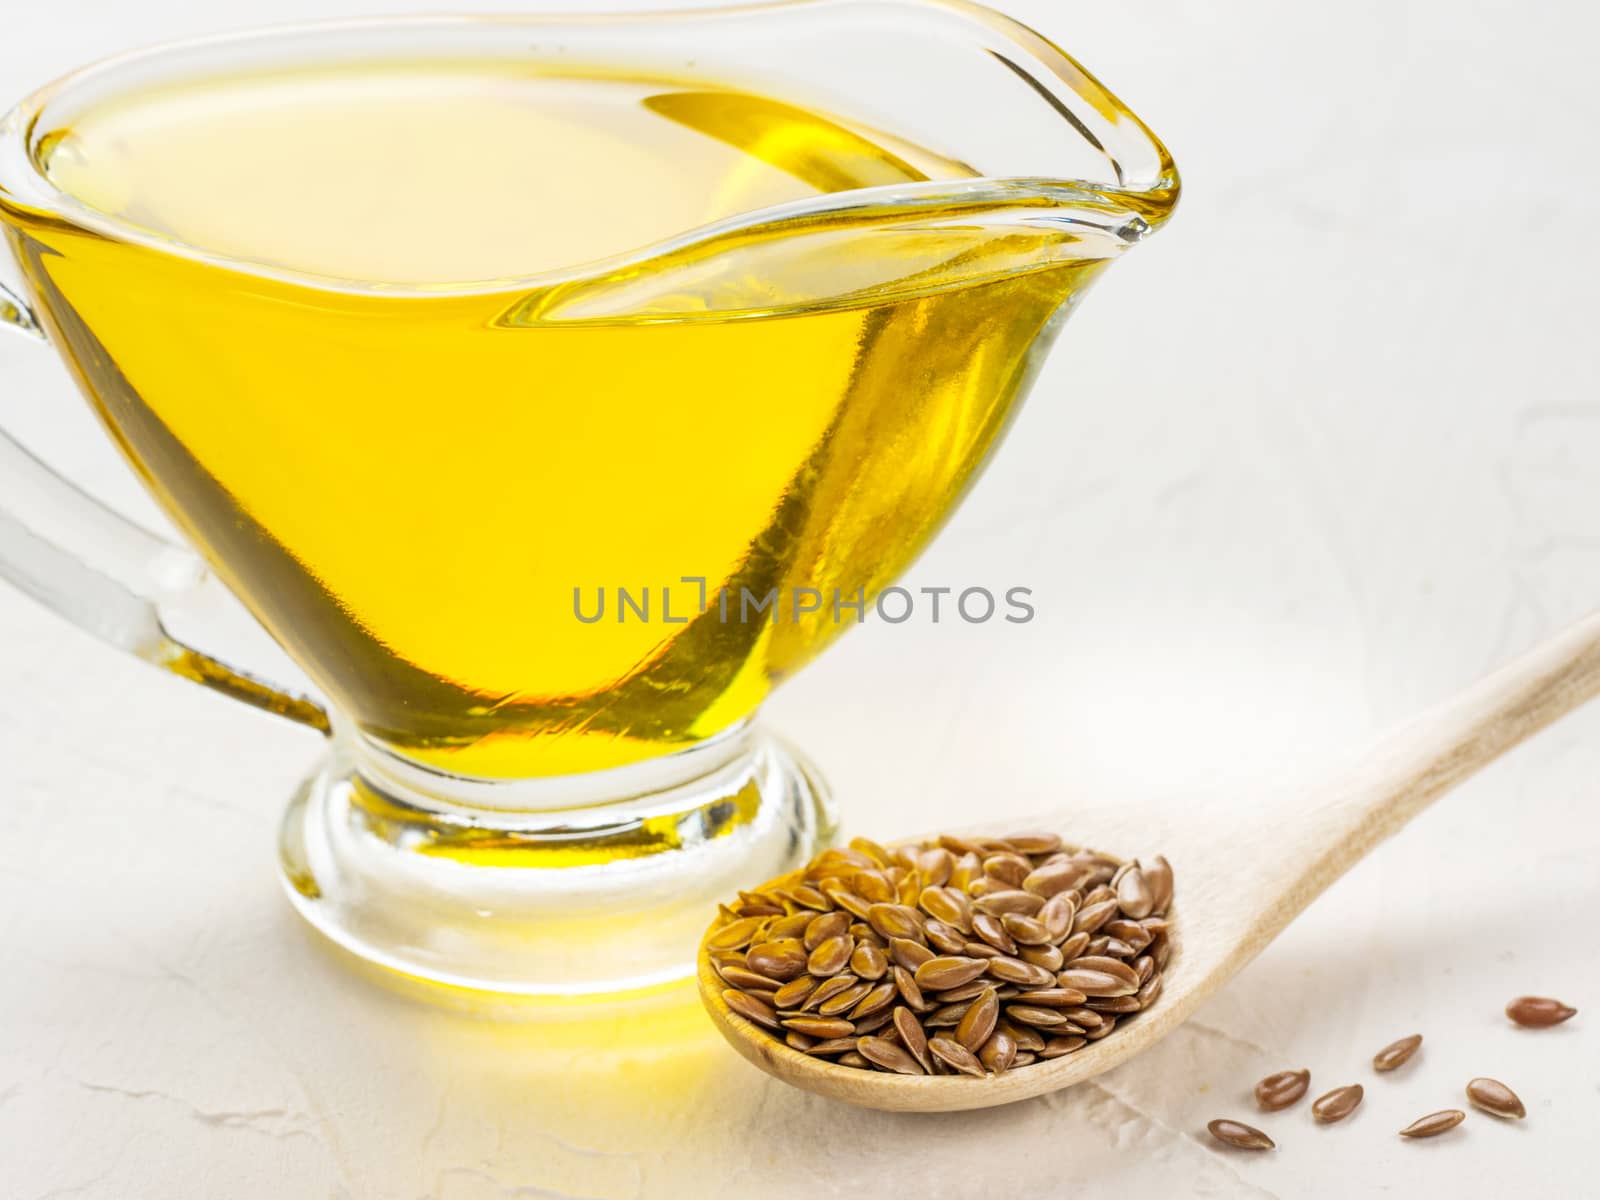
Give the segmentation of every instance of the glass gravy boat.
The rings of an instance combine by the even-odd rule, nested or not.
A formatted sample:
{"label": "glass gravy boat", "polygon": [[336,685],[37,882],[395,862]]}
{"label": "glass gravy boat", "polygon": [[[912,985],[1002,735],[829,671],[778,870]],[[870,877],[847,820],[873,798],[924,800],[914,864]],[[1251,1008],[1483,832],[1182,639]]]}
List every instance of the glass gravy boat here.
{"label": "glass gravy boat", "polygon": [[[104,507],[0,434],[0,574],[85,628],[152,663],[327,734],[330,750],[285,815],[280,855],[290,898],[315,927],[357,955],[424,979],[505,993],[576,993],[643,986],[685,974],[716,900],[804,861],[830,832],[830,809],[816,774],[753,722],[765,694],[867,613],[948,515],[1001,433],[1061,321],[1100,269],[1167,219],[1179,192],[1172,160],[1146,127],[1064,53],[1016,22],[961,0],[799,0],[795,3],[661,15],[386,19],[289,28],[174,45],[101,62],[36,93],[0,124],[0,215],[18,271],[0,320],[55,346],[119,447],[194,550],[160,538]],[[273,155],[239,96],[285,86],[274,103],[310,105],[287,154],[308,153],[333,103],[358,155],[391,152],[359,129],[402,113],[424,148],[428,122],[443,124],[438,170],[416,174],[393,204],[342,211],[343,195],[236,176]],[[141,179],[182,139],[138,132],[187,95],[223,113],[162,215],[140,193]],[[532,175],[475,104],[524,88],[561,90]],[[286,654],[293,685],[271,683],[228,621],[240,603]],[[395,211],[437,203],[437,219],[382,229]],[[588,120],[606,125],[614,152],[595,154]],[[626,130],[653,139],[636,164]]]}

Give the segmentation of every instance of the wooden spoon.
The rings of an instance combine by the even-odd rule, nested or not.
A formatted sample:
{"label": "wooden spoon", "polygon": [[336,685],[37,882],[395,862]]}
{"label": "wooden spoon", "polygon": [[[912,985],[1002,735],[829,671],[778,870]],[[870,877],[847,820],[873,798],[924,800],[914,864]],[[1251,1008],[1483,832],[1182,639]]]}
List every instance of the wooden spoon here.
{"label": "wooden spoon", "polygon": [[[1031,822],[1058,831],[1069,841],[1116,853],[1163,851],[1173,864],[1176,882],[1171,952],[1161,995],[1148,1011],[1077,1052],[988,1078],[900,1075],[838,1065],[797,1052],[728,1009],[720,994],[725,987],[701,953],[698,975],[701,996],[717,1028],[743,1057],[788,1083],[845,1102],[890,1111],[951,1111],[1000,1105],[1054,1091],[1100,1074],[1152,1045],[1187,1018],[1199,1004],[1256,956],[1284,927],[1346,870],[1450,788],[1600,691],[1600,614],[1595,614],[1478,682],[1461,695],[1397,730],[1329,786],[1315,790],[1291,811],[1274,804],[1270,816],[1254,826],[1174,831],[1165,847],[1134,847],[1129,841],[1150,838],[1135,812],[1084,828],[1076,813]],[[1302,814],[1293,821],[1278,818],[1286,810]]]}

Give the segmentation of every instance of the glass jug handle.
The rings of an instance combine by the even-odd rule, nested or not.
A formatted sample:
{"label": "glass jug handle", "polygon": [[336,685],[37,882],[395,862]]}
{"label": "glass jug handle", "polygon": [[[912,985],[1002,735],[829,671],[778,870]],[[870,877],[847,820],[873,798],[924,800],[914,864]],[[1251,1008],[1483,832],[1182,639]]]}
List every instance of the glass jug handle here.
{"label": "glass jug handle", "polygon": [[[173,638],[166,621],[180,604],[186,613],[220,603],[224,592],[197,555],[154,534],[108,508],[51,469],[0,428],[0,577],[97,637],[144,660],[254,706],[329,734],[329,714],[318,702],[262,680]],[[0,322],[44,341],[44,331],[28,306],[0,284]]]}

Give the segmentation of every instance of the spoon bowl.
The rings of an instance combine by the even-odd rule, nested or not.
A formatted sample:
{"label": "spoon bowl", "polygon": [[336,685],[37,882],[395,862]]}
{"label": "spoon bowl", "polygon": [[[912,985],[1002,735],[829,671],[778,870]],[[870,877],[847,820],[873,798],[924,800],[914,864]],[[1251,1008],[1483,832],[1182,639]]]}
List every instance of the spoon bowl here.
{"label": "spoon bowl", "polygon": [[1088,1080],[1137,1055],[1182,1023],[1201,1003],[1239,971],[1339,876],[1439,796],[1600,691],[1600,614],[1594,614],[1382,740],[1350,768],[1287,810],[1299,814],[1293,821],[1270,819],[1245,828],[1204,823],[1161,831],[1161,844],[1152,846],[1148,821],[1136,811],[1054,811],[1006,821],[1005,825],[1056,831],[1070,843],[1102,847],[1114,854],[1162,853],[1172,863],[1175,885],[1169,936],[1172,948],[1160,996],[1147,1011],[1076,1052],[981,1079],[958,1075],[904,1075],[844,1066],[801,1053],[729,1009],[721,994],[725,987],[702,946],[697,965],[700,995],[716,1028],[745,1059],[787,1083],[841,1101],[882,1110],[932,1112],[985,1108],[1023,1100]]}
{"label": "spoon bowl", "polygon": [[[1165,1035],[1188,1016],[1204,997],[1186,989],[1175,1003],[1168,995],[1184,971],[1183,923],[1175,901],[1168,936],[1172,949],[1163,977],[1163,995],[1135,1020],[1120,1025],[1113,1034],[1067,1055],[981,1079],[958,1075],[899,1075],[841,1065],[797,1051],[762,1028],[731,1011],[721,994],[727,987],[702,949],[697,966],[698,986],[703,1003],[719,1031],[744,1059],[791,1085],[852,1104],[889,1111],[930,1112],[983,1108],[1022,1100],[1060,1089],[1105,1072]],[[1077,829],[1062,829],[1063,836],[1079,837]],[[1050,828],[1035,819],[1028,827]]]}

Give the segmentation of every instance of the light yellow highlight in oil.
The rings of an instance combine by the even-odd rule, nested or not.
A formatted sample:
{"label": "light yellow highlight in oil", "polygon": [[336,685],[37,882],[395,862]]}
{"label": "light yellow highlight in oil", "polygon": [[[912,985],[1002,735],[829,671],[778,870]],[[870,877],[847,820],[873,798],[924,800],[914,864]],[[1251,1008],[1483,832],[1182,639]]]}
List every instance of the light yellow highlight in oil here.
{"label": "light yellow highlight in oil", "polygon": [[507,62],[423,62],[354,68],[284,70],[154,88],[81,114],[49,147],[48,171],[56,185],[96,208],[206,251],[305,272],[368,282],[453,284],[524,276],[607,257],[728,216],[828,191],[921,179],[961,169],[927,153],[915,165],[825,119],[740,92],[672,89],[655,80],[540,74]]}

